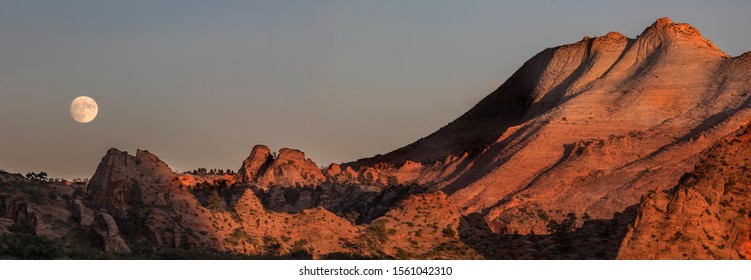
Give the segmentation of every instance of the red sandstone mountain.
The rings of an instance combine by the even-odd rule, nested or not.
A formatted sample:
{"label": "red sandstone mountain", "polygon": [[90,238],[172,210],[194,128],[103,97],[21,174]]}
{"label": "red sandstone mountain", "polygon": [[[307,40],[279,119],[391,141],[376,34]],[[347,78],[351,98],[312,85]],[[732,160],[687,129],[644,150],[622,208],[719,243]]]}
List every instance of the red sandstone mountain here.
{"label": "red sandstone mountain", "polygon": [[602,37],[585,38],[577,43],[546,49],[529,60],[500,87],[459,118],[429,136],[385,155],[345,164],[356,169],[375,168],[374,174],[397,177],[402,181],[415,181],[441,189],[460,205],[464,214],[481,212],[495,231],[544,232],[546,221],[533,214],[542,210],[555,219],[570,211],[608,220],[613,214],[639,202],[641,196],[651,191],[669,188],[696,163],[698,154],[719,138],[733,131],[750,119],[751,65],[748,54],[733,58],[720,50],[691,26],[661,18],[633,40],[613,31]]}
{"label": "red sandstone mountain", "polygon": [[[545,50],[530,59],[495,91],[457,119],[429,136],[384,155],[321,169],[299,150],[284,148],[276,156],[266,146],[256,145],[235,175],[176,174],[152,153],[140,150],[133,156],[112,148],[103,159],[82,196],[71,189],[0,172],[0,234],[11,234],[26,226],[31,233],[77,249],[92,243],[105,252],[143,255],[144,249],[214,250],[238,254],[291,257],[302,252],[309,257],[344,256],[394,258],[749,258],[749,216],[747,171],[748,129],[736,137],[733,132],[751,119],[751,53],[732,58],[718,49],[691,26],[660,18],[634,40],[616,32]],[[49,200],[32,200],[44,189]]]}

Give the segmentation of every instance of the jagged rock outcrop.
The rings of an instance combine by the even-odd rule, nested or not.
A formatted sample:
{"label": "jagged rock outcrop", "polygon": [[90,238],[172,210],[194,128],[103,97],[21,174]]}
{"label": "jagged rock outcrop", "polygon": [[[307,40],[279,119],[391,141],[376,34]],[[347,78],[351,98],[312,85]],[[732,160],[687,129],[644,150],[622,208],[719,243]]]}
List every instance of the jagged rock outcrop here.
{"label": "jagged rock outcrop", "polygon": [[[216,250],[252,254],[281,255],[304,249],[315,256],[336,252],[352,254],[356,250],[345,245],[357,239],[360,230],[354,224],[322,208],[304,209],[295,214],[267,212],[254,193],[241,185],[219,186],[214,187],[242,191],[238,198],[231,199],[221,198],[221,204],[212,206],[199,201],[193,191],[197,191],[182,184],[168,166],[153,154],[139,150],[134,157],[112,148],[106,154],[91,181],[87,195],[89,207],[102,210],[91,226],[104,250],[125,251],[120,241],[113,233],[118,230],[128,236],[129,240],[148,241],[156,247],[169,248],[211,248]],[[301,152],[285,149],[270,167],[280,167],[287,174],[299,175],[301,179],[304,172],[286,172],[300,163],[313,163],[304,159]],[[319,176],[311,176],[306,179],[323,177],[318,169]]]}
{"label": "jagged rock outcrop", "polygon": [[110,149],[102,160],[88,186],[87,201],[92,209],[104,209],[115,217],[125,217],[129,208],[135,204],[165,205],[169,192],[176,189],[181,185],[176,174],[162,161],[156,156],[145,150],[138,150],[135,156],[128,155],[128,153],[114,149]]}
{"label": "jagged rock outcrop", "polygon": [[243,163],[243,165],[237,173],[237,180],[246,183],[253,183],[264,188],[269,186],[290,187],[297,187],[309,185],[316,186],[326,180],[321,170],[311,159],[305,158],[305,154],[298,150],[286,148],[280,149],[279,153],[275,158],[271,156],[270,151],[267,146],[257,145],[253,149],[250,155]]}
{"label": "jagged rock outcrop", "polygon": [[18,225],[29,225],[34,234],[41,235],[49,235],[49,230],[41,218],[40,211],[37,206],[32,203],[15,201],[9,198],[3,198],[2,205],[4,208],[3,213],[3,218],[7,219],[6,222],[11,221],[14,223],[7,226],[8,230],[13,224]]}
{"label": "jagged rock outcrop", "polygon": [[99,212],[96,215],[91,225],[91,234],[97,244],[107,253],[129,253],[130,249],[120,235],[118,227],[113,217],[107,213]]}
{"label": "jagged rock outcrop", "polygon": [[711,148],[691,172],[684,175],[676,186],[671,189],[651,193],[641,201],[635,223],[623,241],[617,258],[624,259],[751,259],[751,179],[749,153],[751,149],[751,128],[747,126],[736,135],[732,135],[720,141]]}
{"label": "jagged rock outcrop", "polygon": [[286,148],[281,148],[277,157],[270,165],[267,171],[259,177],[259,183],[263,185],[268,185],[272,184],[282,186],[309,185],[314,185],[319,184],[325,180],[320,168],[311,160],[306,158],[304,153],[298,150]]}
{"label": "jagged rock outcrop", "polygon": [[[156,247],[169,248],[211,248],[216,250],[250,254],[279,255],[306,252],[315,258],[334,253],[379,257],[403,255],[407,245],[400,235],[388,242],[376,236],[392,233],[368,230],[372,220],[381,217],[381,225],[397,228],[399,219],[413,219],[417,212],[430,221],[431,230],[424,233],[429,237],[418,244],[416,253],[429,258],[446,257],[457,252],[445,248],[437,251],[434,247],[448,242],[452,248],[461,247],[467,255],[472,251],[462,244],[456,235],[440,232],[445,228],[457,228],[458,210],[450,204],[442,192],[425,196],[419,195],[425,189],[415,186],[394,186],[384,190],[374,186],[320,184],[324,173],[299,151],[284,148],[269,166],[267,172],[259,175],[259,182],[283,182],[288,185],[242,184],[190,187],[181,184],[169,167],[153,154],[140,150],[135,157],[111,148],[105,156],[89,186],[88,207],[74,201],[72,206],[77,216],[85,217],[89,206],[96,212],[91,231],[101,248],[108,252],[127,252],[127,243],[121,242],[124,237],[137,242],[148,241]],[[263,196],[271,210],[267,209],[254,190]],[[456,219],[445,219],[444,210]],[[393,209],[396,205],[402,205],[396,213]],[[276,168],[282,171],[269,175]],[[80,225],[86,226],[83,217]],[[103,198],[104,193],[113,197]],[[438,215],[430,216],[431,211]],[[422,222],[416,222],[418,228]]]}
{"label": "jagged rock outcrop", "polygon": [[[115,149],[110,149],[102,160],[89,184],[87,196],[88,206],[93,209],[103,211],[111,216],[123,226],[132,239],[148,238],[156,247],[205,246],[214,245],[212,240],[218,238],[219,232],[210,229],[205,212],[207,212],[167,165],[156,156],[145,150],[138,150],[135,156]],[[202,236],[195,236],[192,232],[207,232]]]}
{"label": "jagged rock outcrop", "polygon": [[252,182],[257,182],[261,174],[265,173],[268,168],[274,160],[268,147],[261,145],[255,145],[252,150],[251,153],[246,160],[244,160],[242,166],[237,173],[237,181],[245,183]]}

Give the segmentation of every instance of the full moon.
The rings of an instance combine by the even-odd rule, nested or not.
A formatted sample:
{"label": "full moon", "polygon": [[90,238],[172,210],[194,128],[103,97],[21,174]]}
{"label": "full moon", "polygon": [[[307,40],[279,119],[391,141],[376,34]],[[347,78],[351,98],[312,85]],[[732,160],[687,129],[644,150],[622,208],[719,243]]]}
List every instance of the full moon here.
{"label": "full moon", "polygon": [[70,107],[70,112],[71,116],[76,122],[83,123],[88,123],[94,120],[98,113],[98,108],[97,104],[91,97],[85,96],[79,96],[72,101]]}

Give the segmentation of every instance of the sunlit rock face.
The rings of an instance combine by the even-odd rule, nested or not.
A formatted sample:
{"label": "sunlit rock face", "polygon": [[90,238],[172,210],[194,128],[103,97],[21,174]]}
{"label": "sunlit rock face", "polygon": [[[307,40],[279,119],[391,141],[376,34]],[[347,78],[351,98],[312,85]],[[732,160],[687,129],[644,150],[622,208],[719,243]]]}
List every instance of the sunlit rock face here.
{"label": "sunlit rock face", "polygon": [[662,17],[633,39],[613,31],[603,36],[587,37],[576,43],[547,49],[534,56],[496,90],[459,118],[429,136],[387,154],[344,164],[340,168],[351,167],[355,170],[370,170],[380,178],[397,177],[442,189],[460,206],[464,214],[481,213],[493,230],[524,233],[546,231],[547,218],[560,219],[569,212],[605,219],[639,202],[641,197],[650,191],[671,188],[684,173],[692,169],[700,153],[750,119],[751,66],[747,55],[730,58],[691,26]]}
{"label": "sunlit rock face", "polygon": [[751,127],[747,126],[734,135],[729,136],[719,141],[710,148],[692,171],[683,175],[678,183],[671,189],[650,193],[640,203],[636,221],[624,239],[618,255],[623,259],[751,259],[751,193],[748,188],[751,184],[749,152],[751,148]]}

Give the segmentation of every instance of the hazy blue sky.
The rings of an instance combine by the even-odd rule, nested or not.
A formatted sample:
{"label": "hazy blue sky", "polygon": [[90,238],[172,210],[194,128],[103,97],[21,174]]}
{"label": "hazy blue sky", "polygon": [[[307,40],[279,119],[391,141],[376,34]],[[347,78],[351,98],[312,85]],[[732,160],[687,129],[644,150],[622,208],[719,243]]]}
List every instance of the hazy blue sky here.
{"label": "hazy blue sky", "polygon": [[[678,22],[689,22],[728,54],[738,55],[751,49],[751,1],[519,1],[504,3],[497,1],[239,1],[41,1],[0,1],[0,168],[15,172],[46,171],[56,177],[90,177],[109,146],[132,152],[137,148],[149,149],[179,171],[201,167],[237,169],[254,144],[265,144],[276,150],[282,147],[299,148],[321,165],[384,153],[423,137],[456,118],[499,85],[528,58],[547,47],[578,41],[584,36],[595,36],[617,30],[633,38],[660,16],[668,16]],[[69,117],[68,105],[78,95],[89,95],[99,102],[100,114],[91,124],[78,124]]]}

